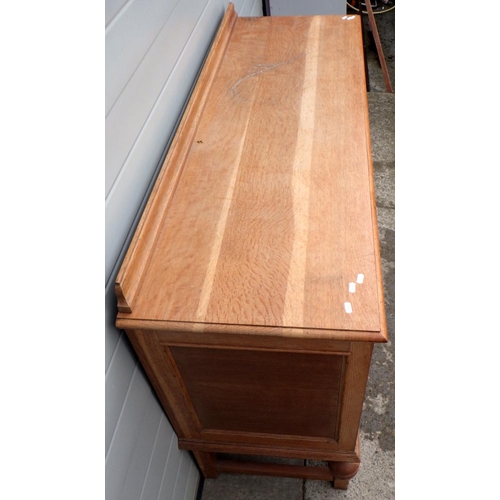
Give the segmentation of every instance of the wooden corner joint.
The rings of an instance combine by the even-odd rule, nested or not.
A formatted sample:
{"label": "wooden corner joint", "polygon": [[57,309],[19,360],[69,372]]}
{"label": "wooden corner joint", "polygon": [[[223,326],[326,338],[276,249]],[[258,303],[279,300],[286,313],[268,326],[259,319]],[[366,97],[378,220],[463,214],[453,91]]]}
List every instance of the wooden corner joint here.
{"label": "wooden corner joint", "polygon": [[117,298],[119,312],[131,313],[133,311],[132,310],[124,294],[120,283],[116,282],[115,285],[115,294]]}

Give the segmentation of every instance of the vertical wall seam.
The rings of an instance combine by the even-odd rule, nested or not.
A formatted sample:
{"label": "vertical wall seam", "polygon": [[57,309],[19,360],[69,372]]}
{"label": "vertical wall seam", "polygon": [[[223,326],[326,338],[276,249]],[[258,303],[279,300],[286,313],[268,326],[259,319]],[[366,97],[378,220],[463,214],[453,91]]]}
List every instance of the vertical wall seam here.
{"label": "vertical wall seam", "polygon": [[[189,485],[191,474],[193,465],[192,461],[189,466],[189,470],[187,480],[188,485]],[[182,500],[186,500],[186,496],[189,490],[189,488],[186,488],[185,491],[184,495]]]}
{"label": "vertical wall seam", "polygon": [[109,30],[111,30],[114,25],[118,20],[126,11],[133,2],[135,0],[127,0],[125,4],[118,10],[108,22],[105,26],[105,33],[106,35]]}
{"label": "vertical wall seam", "polygon": [[181,470],[181,466],[182,466],[185,455],[183,453],[180,458],[178,467],[173,491],[172,490],[172,495],[170,500],[173,500],[175,497],[175,493],[177,488],[180,470]]}
{"label": "vertical wall seam", "polygon": [[155,447],[156,449],[159,433],[159,431],[161,427],[162,421],[165,418],[163,414],[161,414],[156,433],[150,457],[148,463],[148,465],[144,479],[142,489],[141,488],[140,500],[142,500],[143,495],[145,487],[149,473],[152,460],[154,453]]}
{"label": "vertical wall seam", "polygon": [[117,354],[118,346],[120,345],[120,341],[122,341],[123,331],[120,331],[120,333],[117,341],[114,348],[107,369],[106,367],[105,376],[105,382],[107,379],[108,375],[110,371],[110,367],[112,366],[113,362],[114,359]]}
{"label": "vertical wall seam", "polygon": [[136,361],[135,364],[133,373],[122,405],[112,436],[108,449],[106,450],[105,463],[106,463],[115,438],[116,432],[119,426],[120,422],[122,418],[124,408],[126,404],[131,389],[132,383],[138,371],[138,361]]}
{"label": "vertical wall seam", "polygon": [[175,10],[179,4],[181,0],[178,0],[174,7],[163,23],[152,41],[145,51],[142,57],[136,66],[133,72],[132,72],[111,106],[105,116],[107,117],[114,107],[116,103],[120,97],[130,81],[138,69],[156,41],[163,30],[166,24]]}
{"label": "vertical wall seam", "polygon": [[[160,496],[162,489],[169,462],[170,456],[171,456],[172,446],[175,441],[175,431],[172,429],[168,452],[167,455],[160,485],[157,499],[160,499]],[[167,423],[167,425],[170,425],[169,420],[164,417]]]}
{"label": "vertical wall seam", "polygon": [[108,202],[112,195],[119,180],[122,176],[122,174],[129,160],[130,156],[135,150],[138,142],[142,137],[147,126],[151,120],[152,115],[157,109],[166,89],[184,54],[195,32],[198,25],[210,2],[210,0],[208,0],[191,33],[187,40],[174,65],[151,108],[132,145],[124,160],[119,172],[109,190],[105,200],[105,206],[107,206]]}

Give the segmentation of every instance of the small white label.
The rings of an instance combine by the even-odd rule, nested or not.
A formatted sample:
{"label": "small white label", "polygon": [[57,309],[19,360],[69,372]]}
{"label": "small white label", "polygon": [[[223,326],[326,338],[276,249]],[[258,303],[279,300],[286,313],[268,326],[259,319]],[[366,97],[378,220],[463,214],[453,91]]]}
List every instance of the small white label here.
{"label": "small white label", "polygon": [[351,293],[355,293],[356,291],[356,283],[352,282],[350,282],[349,285],[349,292]]}
{"label": "small white label", "polygon": [[348,15],[342,17],[343,20],[351,20],[355,18],[355,16],[354,15],[350,16],[346,16]]}
{"label": "small white label", "polygon": [[352,313],[352,307],[350,302],[346,302],[345,301],[344,306],[346,313]]}
{"label": "small white label", "polygon": [[362,284],[364,280],[364,274],[358,274],[357,277],[357,282],[358,284]]}

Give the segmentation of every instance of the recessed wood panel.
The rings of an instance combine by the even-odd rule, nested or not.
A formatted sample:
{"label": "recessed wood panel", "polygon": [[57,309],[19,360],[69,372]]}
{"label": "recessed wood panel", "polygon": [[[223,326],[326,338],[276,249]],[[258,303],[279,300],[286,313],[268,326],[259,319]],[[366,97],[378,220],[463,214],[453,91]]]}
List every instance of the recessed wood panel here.
{"label": "recessed wood panel", "polygon": [[328,354],[293,353],[171,346],[171,351],[201,425],[205,429],[297,436],[320,437],[336,441],[345,356],[340,354]]}

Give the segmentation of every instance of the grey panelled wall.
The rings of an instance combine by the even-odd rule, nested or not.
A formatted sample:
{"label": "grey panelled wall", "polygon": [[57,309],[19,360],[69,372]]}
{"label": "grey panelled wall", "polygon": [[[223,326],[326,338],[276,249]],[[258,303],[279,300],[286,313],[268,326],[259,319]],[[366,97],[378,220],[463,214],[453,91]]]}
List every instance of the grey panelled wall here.
{"label": "grey panelled wall", "polygon": [[[201,66],[227,6],[229,0],[106,0],[105,14],[106,18],[106,126],[105,221],[106,225],[105,292],[106,327],[105,332],[106,408],[105,435],[106,471],[106,500],[194,500],[200,475],[189,453],[178,449],[176,436],[156,398],[124,334],[114,327],[116,311],[113,283],[174,131]],[[240,16],[262,16],[262,0],[233,0],[236,11]]]}

